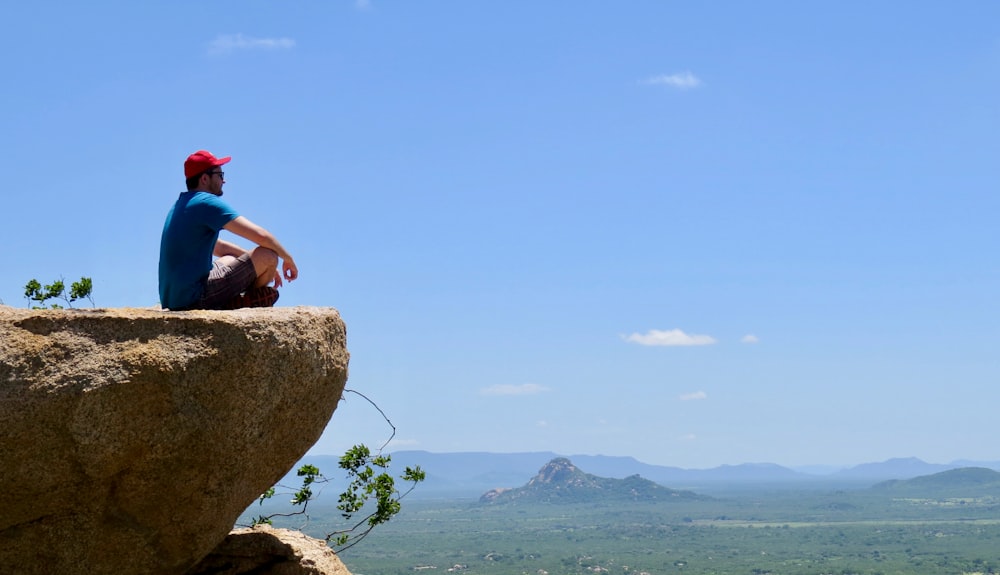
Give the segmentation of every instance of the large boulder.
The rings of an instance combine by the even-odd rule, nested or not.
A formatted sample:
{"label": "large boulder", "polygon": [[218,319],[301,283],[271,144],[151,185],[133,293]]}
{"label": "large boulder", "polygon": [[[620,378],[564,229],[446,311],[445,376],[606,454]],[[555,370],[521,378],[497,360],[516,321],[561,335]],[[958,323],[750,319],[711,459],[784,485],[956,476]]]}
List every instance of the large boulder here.
{"label": "large boulder", "polygon": [[318,439],[337,406],[347,378],[346,329],[336,309],[307,307],[175,312],[147,309],[70,310],[29,310],[0,307],[0,572],[19,574],[182,574],[224,540],[239,515],[265,490],[283,477]]}

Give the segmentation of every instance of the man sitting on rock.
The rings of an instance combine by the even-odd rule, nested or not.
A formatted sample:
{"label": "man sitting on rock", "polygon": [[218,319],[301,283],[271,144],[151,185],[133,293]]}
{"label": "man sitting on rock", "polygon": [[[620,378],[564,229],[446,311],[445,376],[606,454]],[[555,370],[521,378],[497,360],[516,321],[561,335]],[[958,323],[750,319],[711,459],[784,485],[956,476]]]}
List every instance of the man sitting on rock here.
{"label": "man sitting on rock", "polygon": [[[223,196],[224,174],[220,167],[229,162],[231,157],[217,158],[209,152],[202,150],[190,155],[184,163],[187,191],[181,194],[167,216],[161,239],[159,266],[159,285],[160,301],[163,308],[173,310],[210,309],[232,309],[244,307],[271,307],[278,299],[277,287],[283,286],[283,279],[290,281],[297,279],[298,271],[293,259],[273,235],[239,214],[219,197]],[[232,243],[219,239],[220,229],[225,229],[258,245],[250,252]],[[281,271],[277,269],[279,258],[282,262]]]}

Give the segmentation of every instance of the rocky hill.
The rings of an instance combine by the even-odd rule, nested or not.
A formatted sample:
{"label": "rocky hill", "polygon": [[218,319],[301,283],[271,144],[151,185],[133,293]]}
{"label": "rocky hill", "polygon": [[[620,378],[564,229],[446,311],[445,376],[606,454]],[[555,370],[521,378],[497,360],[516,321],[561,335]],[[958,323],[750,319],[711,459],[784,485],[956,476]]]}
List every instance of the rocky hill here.
{"label": "rocky hill", "polygon": [[526,485],[516,488],[496,488],[481,496],[480,502],[490,504],[533,503],[562,503],[630,501],[667,501],[683,499],[708,499],[691,491],[680,491],[668,488],[635,475],[621,479],[603,478],[583,472],[565,458],[555,458],[543,466],[535,477],[531,478]]}
{"label": "rocky hill", "polygon": [[[337,311],[329,308],[282,308],[176,312],[147,309],[79,310],[26,310],[0,306],[0,525],[0,572],[21,575],[87,574],[178,575],[187,572],[226,539],[240,513],[288,471],[319,437],[337,406],[347,378],[346,329]],[[270,538],[251,535],[236,540],[262,541]]]}

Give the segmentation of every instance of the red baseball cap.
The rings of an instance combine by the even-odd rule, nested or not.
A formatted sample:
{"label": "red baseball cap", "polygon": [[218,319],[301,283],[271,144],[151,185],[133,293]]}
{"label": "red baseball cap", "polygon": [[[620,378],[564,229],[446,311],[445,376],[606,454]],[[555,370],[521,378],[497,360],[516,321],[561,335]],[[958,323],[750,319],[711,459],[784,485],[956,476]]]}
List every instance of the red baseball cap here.
{"label": "red baseball cap", "polygon": [[203,150],[199,150],[188,157],[184,164],[185,177],[190,178],[198,175],[211,169],[228,163],[232,157],[217,158],[210,152]]}

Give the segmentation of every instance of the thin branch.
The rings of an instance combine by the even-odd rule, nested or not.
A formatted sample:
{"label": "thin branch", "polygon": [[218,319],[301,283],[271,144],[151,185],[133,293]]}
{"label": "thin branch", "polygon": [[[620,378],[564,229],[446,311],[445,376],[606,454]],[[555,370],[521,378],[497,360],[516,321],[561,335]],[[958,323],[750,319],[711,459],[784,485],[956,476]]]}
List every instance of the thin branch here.
{"label": "thin branch", "polygon": [[[424,475],[418,465],[413,471],[409,466],[399,478],[412,483],[404,493],[393,487],[394,481],[387,471],[392,456],[381,454],[396,436],[396,428],[382,409],[367,396],[353,389],[343,389],[361,397],[379,412],[393,431],[374,456],[364,444],[353,446],[341,459],[340,467],[348,471],[348,477],[355,477],[342,495],[340,506],[344,522],[350,521],[355,512],[360,512],[366,501],[374,495],[378,501],[377,509],[348,528],[327,533],[325,539],[329,545],[334,537],[344,545],[336,549],[337,553],[347,550],[363,539],[378,525],[387,521],[400,510],[399,501],[415,489],[417,483],[424,480]],[[303,526],[308,525],[310,518],[307,512],[309,502],[323,492],[322,486],[314,493],[307,487],[327,483],[331,480],[320,473],[312,465],[300,468],[299,475],[308,475],[300,489],[294,493],[293,505],[303,505],[299,511],[258,516],[254,523],[270,523],[272,518],[303,515],[305,519]],[[275,495],[274,488],[260,498],[260,502]],[[383,470],[375,477],[372,467],[378,467]],[[359,533],[350,536],[367,523],[367,527]],[[281,489],[292,489],[279,483]]]}
{"label": "thin branch", "polygon": [[392,440],[396,433],[396,428],[382,409],[372,400],[363,394],[353,389],[345,388],[343,393],[353,393],[361,397],[370,403],[382,416],[392,430],[391,436],[387,439],[379,449],[378,452],[380,454]]}

